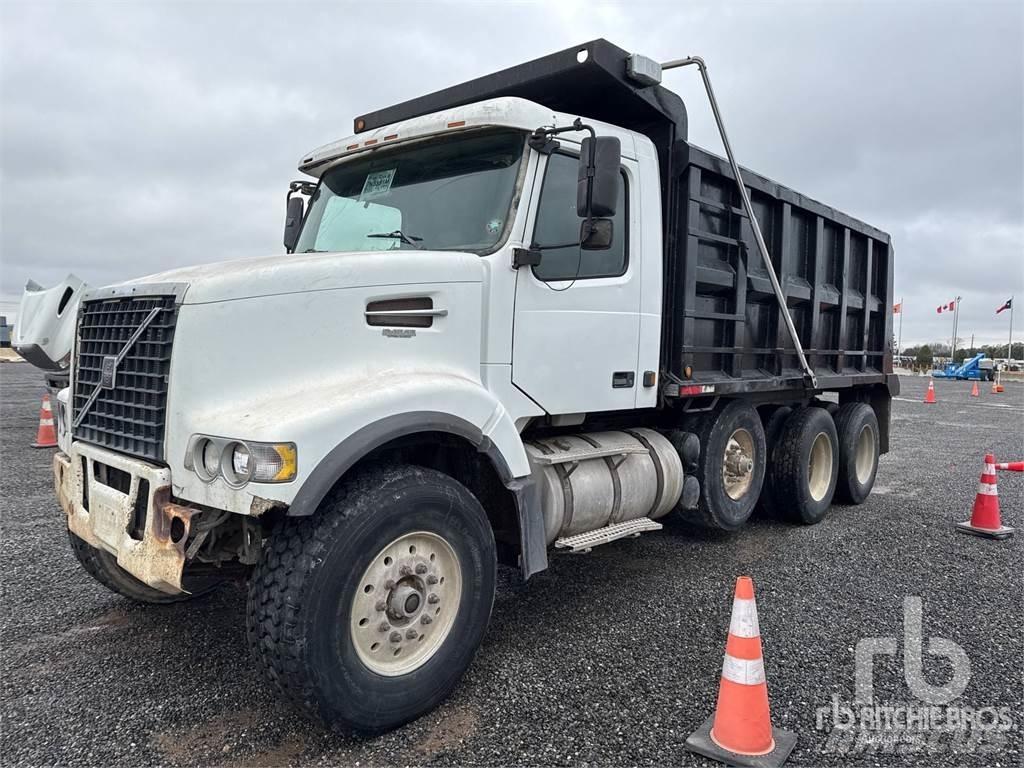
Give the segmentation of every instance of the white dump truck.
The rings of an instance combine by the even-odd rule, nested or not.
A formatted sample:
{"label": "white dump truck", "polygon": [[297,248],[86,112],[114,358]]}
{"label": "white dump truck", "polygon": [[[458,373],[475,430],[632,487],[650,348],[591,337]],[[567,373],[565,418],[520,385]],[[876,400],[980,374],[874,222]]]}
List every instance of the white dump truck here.
{"label": "white dump truck", "polygon": [[890,398],[898,389],[890,351],[893,255],[889,235],[791,190],[687,143],[684,103],[662,84],[659,64],[598,40],[355,119],[354,135],[303,155],[288,195],[284,253],[186,268],[87,292],[79,306],[69,386],[58,397],[60,434],[53,474],[74,551],[87,572],[117,593],[149,604],[191,599],[238,575],[248,580],[248,636],[256,656],[282,691],[309,712],[340,729],[374,732],[412,720],[443,701],[471,662],[490,619],[498,563],[530,577],[548,568],[549,558],[657,530],[669,516],[734,532],[758,505],[801,524],[821,521],[834,499],[858,504],[871,492],[880,453],[888,451]]}

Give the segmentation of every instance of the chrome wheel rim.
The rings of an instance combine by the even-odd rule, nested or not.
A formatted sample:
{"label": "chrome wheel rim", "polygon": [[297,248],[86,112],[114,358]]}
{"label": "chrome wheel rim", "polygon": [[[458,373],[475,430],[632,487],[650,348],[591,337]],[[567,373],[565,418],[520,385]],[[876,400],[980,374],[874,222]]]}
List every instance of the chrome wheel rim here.
{"label": "chrome wheel rim", "polygon": [[376,555],[358,583],[350,612],[350,635],[357,654],[364,665],[377,674],[392,676],[408,674],[429,661],[443,644],[451,630],[457,615],[462,591],[461,568],[455,551],[444,538],[429,532],[413,532],[400,537],[385,547]]}
{"label": "chrome wheel rim", "polygon": [[833,463],[833,451],[831,442],[826,433],[822,432],[816,435],[811,448],[808,469],[809,491],[812,498],[816,501],[820,501],[824,499],[831,483]]}
{"label": "chrome wheel rim", "polygon": [[875,454],[874,447],[875,443],[874,432],[870,425],[865,425],[859,434],[855,453],[855,471],[858,482],[863,485],[869,481],[875,465]]}
{"label": "chrome wheel rim", "polygon": [[722,476],[725,492],[732,500],[738,500],[744,496],[750,488],[753,479],[755,450],[753,436],[745,429],[741,428],[734,431],[730,436],[726,444],[722,465]]}

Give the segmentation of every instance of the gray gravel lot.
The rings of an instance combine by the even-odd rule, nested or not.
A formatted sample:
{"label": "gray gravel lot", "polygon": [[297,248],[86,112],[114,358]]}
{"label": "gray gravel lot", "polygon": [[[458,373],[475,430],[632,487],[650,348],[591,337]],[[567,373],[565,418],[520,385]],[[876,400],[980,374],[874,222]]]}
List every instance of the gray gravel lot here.
{"label": "gray gravel lot", "polygon": [[[884,458],[875,492],[862,507],[837,507],[821,525],[806,529],[759,519],[737,535],[715,535],[672,524],[665,531],[600,548],[586,557],[558,556],[549,571],[525,585],[505,571],[484,646],[458,690],[440,709],[395,732],[373,739],[343,739],[302,718],[268,688],[251,664],[244,639],[244,593],[233,587],[190,605],[140,608],[94,584],[72,559],[51,485],[51,450],[32,450],[42,378],[25,364],[0,364],[0,499],[2,506],[2,683],[0,759],[4,765],[258,765],[380,764],[705,765],[682,742],[714,707],[735,576],[749,573],[755,580],[774,722],[800,735],[791,765],[1021,765],[1023,635],[1021,546],[1024,542],[1024,474],[999,474],[1003,522],[1021,527],[1020,535],[1002,543],[955,534],[951,525],[969,515],[985,450],[1005,459],[1024,458],[1024,384],[1008,383],[1005,394],[968,398],[970,383],[937,382],[938,405],[921,404],[927,379],[906,378],[895,406],[893,452]],[[829,706],[834,693],[848,703],[854,693],[854,648],[861,637],[894,636],[902,645],[903,597],[923,599],[924,635],[948,638],[963,647],[971,661],[971,680],[956,705],[1010,707],[1017,729],[1001,733],[993,751],[967,750],[892,754],[860,748],[837,754],[826,729],[816,730],[816,708]],[[875,698],[898,704],[914,703],[899,654],[875,660]],[[926,653],[925,676],[936,685],[950,678],[949,664]]]}

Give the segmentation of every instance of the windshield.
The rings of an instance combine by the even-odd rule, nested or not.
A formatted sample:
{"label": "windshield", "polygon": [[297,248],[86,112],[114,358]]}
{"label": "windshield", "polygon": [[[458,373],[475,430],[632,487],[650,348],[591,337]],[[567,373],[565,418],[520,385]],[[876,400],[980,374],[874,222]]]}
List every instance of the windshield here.
{"label": "windshield", "polygon": [[512,201],[525,140],[520,132],[493,132],[484,134],[467,134],[428,143],[419,143],[390,151],[370,153],[327,171],[312,198],[296,251],[356,251],[402,249],[460,250],[481,253],[491,252],[503,238],[512,212]]}

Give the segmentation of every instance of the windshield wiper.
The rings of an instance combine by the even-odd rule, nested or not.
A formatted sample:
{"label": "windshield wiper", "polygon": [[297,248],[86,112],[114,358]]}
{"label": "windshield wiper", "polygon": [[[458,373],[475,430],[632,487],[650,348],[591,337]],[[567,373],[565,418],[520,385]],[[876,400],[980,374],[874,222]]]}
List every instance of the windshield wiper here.
{"label": "windshield wiper", "polygon": [[404,243],[418,249],[421,247],[416,243],[422,242],[423,238],[406,234],[400,230],[395,230],[388,233],[372,233],[365,236],[369,238],[386,238],[397,239]]}

